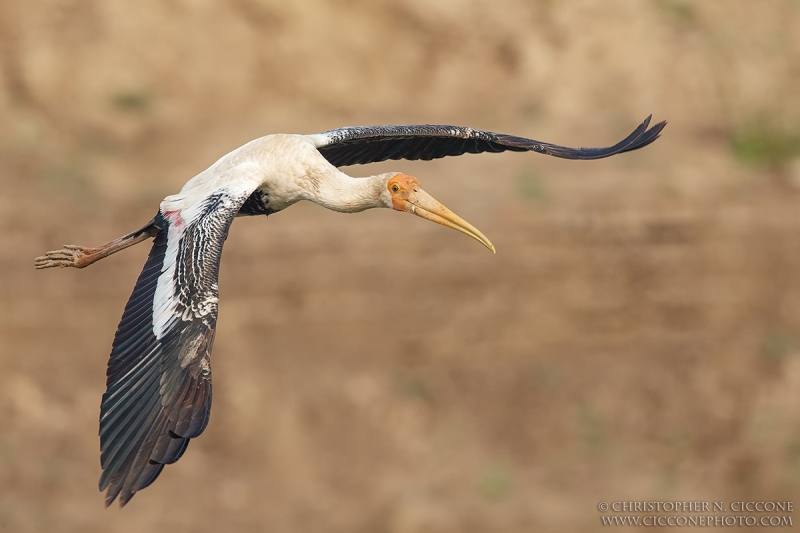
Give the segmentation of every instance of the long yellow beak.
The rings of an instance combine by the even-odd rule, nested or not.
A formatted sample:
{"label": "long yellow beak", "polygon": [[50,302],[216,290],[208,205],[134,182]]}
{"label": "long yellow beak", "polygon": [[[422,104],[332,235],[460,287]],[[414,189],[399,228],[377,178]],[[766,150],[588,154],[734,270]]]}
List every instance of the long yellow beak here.
{"label": "long yellow beak", "polygon": [[486,236],[476,228],[451,211],[427,193],[420,188],[409,194],[406,200],[406,211],[426,219],[451,228],[468,235],[482,244],[494,253],[496,253],[495,248]]}

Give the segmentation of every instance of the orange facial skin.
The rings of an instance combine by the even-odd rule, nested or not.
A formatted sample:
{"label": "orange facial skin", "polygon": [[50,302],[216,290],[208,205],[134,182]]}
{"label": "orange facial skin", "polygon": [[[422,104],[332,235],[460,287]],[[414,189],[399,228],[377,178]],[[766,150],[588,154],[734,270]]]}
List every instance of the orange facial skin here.
{"label": "orange facial skin", "polygon": [[408,204],[409,196],[414,193],[418,193],[421,188],[419,181],[415,177],[403,174],[398,174],[388,181],[387,186],[392,198],[393,209],[406,212],[410,211]]}

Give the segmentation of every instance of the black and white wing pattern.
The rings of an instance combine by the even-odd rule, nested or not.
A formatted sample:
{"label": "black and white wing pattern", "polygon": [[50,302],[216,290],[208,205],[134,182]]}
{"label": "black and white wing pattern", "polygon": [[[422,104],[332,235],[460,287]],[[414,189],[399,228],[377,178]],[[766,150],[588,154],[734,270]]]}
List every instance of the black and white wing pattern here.
{"label": "black and white wing pattern", "polygon": [[650,115],[627,137],[615,145],[604,148],[571,148],[520,137],[477,130],[465,127],[442,125],[422,125],[347,127],[309,136],[322,155],[335,166],[373,163],[389,159],[428,160],[471,153],[514,151],[530,151],[562,158],[586,160],[603,158],[644,147],[656,140],[667,122],[661,122],[648,129],[651,119]]}
{"label": "black and white wing pattern", "polygon": [[186,449],[189,441],[203,432],[209,419],[212,393],[209,357],[214,339],[217,316],[218,291],[217,280],[222,247],[233,219],[252,191],[219,189],[186,209],[159,213],[154,222],[158,230],[152,249],[128,302],[114,339],[107,371],[107,389],[102,399],[100,425],[102,475],[99,484],[100,491],[106,490],[106,506],[119,496],[122,506],[137,492],[156,480],[164,465],[176,462]]}

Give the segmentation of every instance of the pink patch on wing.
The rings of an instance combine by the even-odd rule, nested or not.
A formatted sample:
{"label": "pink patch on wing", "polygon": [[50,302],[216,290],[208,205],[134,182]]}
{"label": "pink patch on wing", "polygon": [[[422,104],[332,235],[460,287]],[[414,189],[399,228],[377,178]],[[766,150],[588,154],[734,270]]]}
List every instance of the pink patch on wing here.
{"label": "pink patch on wing", "polygon": [[175,210],[173,211],[167,211],[163,213],[164,217],[168,219],[175,227],[180,227],[184,225],[184,220],[182,219],[180,210]]}

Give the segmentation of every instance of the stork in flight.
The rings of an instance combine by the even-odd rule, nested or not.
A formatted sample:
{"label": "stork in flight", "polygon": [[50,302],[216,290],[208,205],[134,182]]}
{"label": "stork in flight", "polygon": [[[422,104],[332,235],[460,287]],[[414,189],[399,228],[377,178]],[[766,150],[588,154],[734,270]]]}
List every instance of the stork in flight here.
{"label": "stork in flight", "polygon": [[592,160],[642,148],[656,140],[666,123],[661,122],[648,129],[650,116],[625,139],[608,148],[570,148],[514,136],[445,125],[347,127],[312,135],[275,134],[256,139],[222,157],[206,170],[189,180],[178,194],[165,197],[155,218],[136,231],[96,248],[68,245],[34,260],[36,268],[65,267],[81,268],[138,243],[154,237],[152,249],[129,299],[114,339],[107,370],[107,388],[101,402],[100,431],[102,473],[98,484],[108,507],[117,497],[124,506],[136,492],[152,484],[166,464],[175,463],[186,450],[189,440],[200,435],[208,423],[212,396],[209,356],[214,342],[218,305],[218,272],[223,244],[235,216],[271,215],[305,199],[337,212],[352,213],[372,208],[386,208],[411,213],[469,235],[494,252],[492,244],[482,233],[425,192],[416,178],[396,171],[357,179],[339,171],[336,167],[394,159],[425,160],[480,152],[529,151],[569,159]]}

